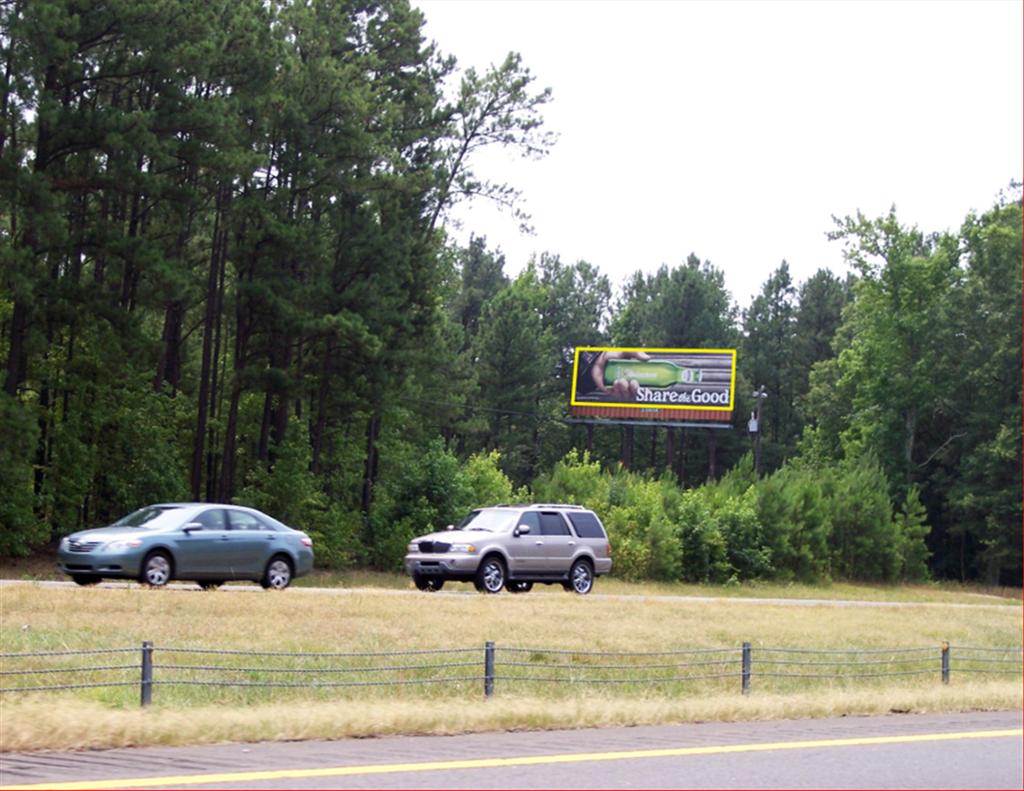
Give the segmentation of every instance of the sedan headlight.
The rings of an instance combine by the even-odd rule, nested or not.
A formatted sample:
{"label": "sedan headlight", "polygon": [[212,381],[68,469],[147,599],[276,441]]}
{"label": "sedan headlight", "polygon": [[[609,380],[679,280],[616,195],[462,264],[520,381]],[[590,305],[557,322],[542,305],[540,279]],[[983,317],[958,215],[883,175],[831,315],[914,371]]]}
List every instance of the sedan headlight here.
{"label": "sedan headlight", "polygon": [[67,537],[63,537],[60,542],[59,546],[60,550],[68,550],[70,546],[70,539]]}
{"label": "sedan headlight", "polygon": [[123,551],[140,547],[143,542],[139,539],[124,539],[122,540],[118,540],[108,543],[105,548],[108,551]]}

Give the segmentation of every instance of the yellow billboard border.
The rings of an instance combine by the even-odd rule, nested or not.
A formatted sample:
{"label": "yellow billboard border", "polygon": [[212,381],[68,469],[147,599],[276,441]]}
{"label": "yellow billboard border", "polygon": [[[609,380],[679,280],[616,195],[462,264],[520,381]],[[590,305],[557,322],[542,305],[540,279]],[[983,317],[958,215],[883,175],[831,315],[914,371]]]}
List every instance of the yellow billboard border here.
{"label": "yellow billboard border", "polygon": [[[588,347],[575,347],[570,406],[593,407],[610,407],[634,409],[645,411],[667,409],[690,411],[711,411],[730,412],[734,411],[737,349],[658,348],[642,347]],[[674,353],[729,354],[731,358],[730,383],[730,400],[728,406],[690,405],[664,405],[652,406],[635,402],[619,403],[600,401],[576,401],[578,368],[580,352],[591,352],[589,351],[608,352]]]}

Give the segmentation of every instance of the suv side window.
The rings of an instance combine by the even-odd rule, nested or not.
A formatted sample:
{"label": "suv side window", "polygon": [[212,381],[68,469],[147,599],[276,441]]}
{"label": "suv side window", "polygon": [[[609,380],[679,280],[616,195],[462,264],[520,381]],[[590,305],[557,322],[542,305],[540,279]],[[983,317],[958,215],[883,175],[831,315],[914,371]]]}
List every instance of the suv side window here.
{"label": "suv side window", "polygon": [[542,535],[570,535],[569,528],[560,514],[556,512],[542,512],[540,516]]}
{"label": "suv side window", "polygon": [[567,515],[577,534],[580,538],[605,538],[605,533],[596,515],[590,512],[572,512]]}
{"label": "suv side window", "polygon": [[538,535],[541,533],[539,516],[536,512],[525,512],[519,517],[518,525],[528,525],[530,528],[530,535]]}

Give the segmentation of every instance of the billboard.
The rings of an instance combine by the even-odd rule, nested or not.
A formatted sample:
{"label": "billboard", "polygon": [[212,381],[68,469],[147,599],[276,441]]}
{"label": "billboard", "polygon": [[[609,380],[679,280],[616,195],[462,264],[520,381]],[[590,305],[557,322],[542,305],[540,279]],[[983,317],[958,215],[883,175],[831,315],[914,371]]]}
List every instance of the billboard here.
{"label": "billboard", "polygon": [[684,349],[597,347],[578,347],[575,351],[571,403],[573,407],[593,407],[632,410],[646,412],[655,410],[683,410],[689,412],[732,413],[734,401],[736,349]]}

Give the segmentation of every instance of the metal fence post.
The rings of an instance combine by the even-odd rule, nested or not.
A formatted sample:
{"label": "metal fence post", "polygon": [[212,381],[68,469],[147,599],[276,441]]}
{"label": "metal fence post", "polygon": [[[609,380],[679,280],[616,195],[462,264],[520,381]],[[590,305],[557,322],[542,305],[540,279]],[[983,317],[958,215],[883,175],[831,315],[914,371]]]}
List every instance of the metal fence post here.
{"label": "metal fence post", "polygon": [[141,680],[140,686],[141,706],[145,707],[151,704],[153,671],[152,662],[153,643],[150,641],[144,641],[142,645]]}
{"label": "metal fence post", "polygon": [[948,641],[943,641],[941,648],[941,664],[942,684],[949,684],[950,664],[950,646]]}
{"label": "metal fence post", "polygon": [[493,641],[486,641],[485,646],[484,687],[485,698],[493,696],[494,682],[495,652],[495,645]]}
{"label": "metal fence post", "polygon": [[751,642],[743,642],[742,647],[742,694],[747,695],[750,690],[751,666]]}

